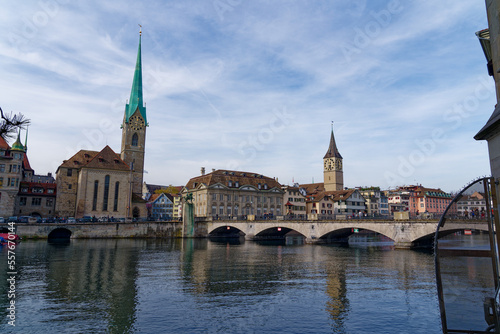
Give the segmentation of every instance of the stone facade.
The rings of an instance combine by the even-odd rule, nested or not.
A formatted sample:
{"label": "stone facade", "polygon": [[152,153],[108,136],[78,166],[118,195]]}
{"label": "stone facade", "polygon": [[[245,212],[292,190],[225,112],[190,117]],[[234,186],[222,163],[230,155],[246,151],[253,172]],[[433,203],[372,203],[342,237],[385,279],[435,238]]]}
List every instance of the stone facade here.
{"label": "stone facade", "polygon": [[[15,215],[20,216],[49,217],[53,217],[55,214],[55,208],[57,189],[56,183],[52,182],[29,182],[23,181],[20,186],[19,194],[16,199],[16,204]],[[54,181],[49,179],[44,179],[47,181]]]}
{"label": "stone facade", "polygon": [[146,201],[142,199],[146,128],[148,125],[146,117],[146,109],[143,104],[142,85],[141,43],[140,40],[130,99],[126,106],[122,126],[122,138],[121,155],[116,154],[108,145],[101,152],[81,150],[59,167],[56,173],[58,188],[56,210],[59,216],[80,218],[86,216],[124,218],[129,217],[139,218],[147,216]]}
{"label": "stone facade", "polygon": [[282,188],[284,192],[283,200],[285,212],[285,214],[290,215],[294,215],[299,217],[303,217],[307,214],[306,207],[306,196],[300,192],[300,187],[283,186]]}
{"label": "stone facade", "polygon": [[16,199],[19,191],[19,187],[23,177],[23,162],[25,158],[25,153],[23,145],[19,142],[19,135],[17,141],[10,147],[4,139],[0,137],[0,216],[4,217],[15,216],[15,209]]}
{"label": "stone facade", "polygon": [[283,215],[283,191],[280,184],[273,178],[266,177],[260,174],[247,172],[222,170],[216,170],[211,173],[190,179],[187,184],[181,192],[182,197],[190,193],[193,195],[194,212],[195,217],[211,217],[215,218],[232,217],[254,215],[258,216],[269,215]]}
{"label": "stone facade", "polygon": [[334,134],[332,129],[329,147],[328,150],[323,159],[324,171],[324,187],[325,191],[338,191],[344,189],[343,172],[343,159],[338,150],[335,141]]}

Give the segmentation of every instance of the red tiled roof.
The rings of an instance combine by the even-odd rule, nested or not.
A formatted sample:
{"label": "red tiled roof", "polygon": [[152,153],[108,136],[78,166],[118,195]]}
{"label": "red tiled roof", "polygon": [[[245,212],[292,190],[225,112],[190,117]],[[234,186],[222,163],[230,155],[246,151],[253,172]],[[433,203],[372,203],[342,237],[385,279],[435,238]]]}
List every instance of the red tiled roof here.
{"label": "red tiled roof", "polygon": [[[20,183],[20,188],[19,195],[27,195],[48,196],[56,196],[57,188],[57,184],[55,183],[46,183],[28,182],[24,181]],[[33,192],[34,188],[43,189],[43,192]],[[47,192],[50,188],[54,191],[51,193]],[[23,191],[23,189],[27,189],[27,191]]]}
{"label": "red tiled roof", "polygon": [[23,166],[24,170],[30,171],[34,171],[33,170],[30,165],[27,155],[26,153],[24,156],[23,162]]}
{"label": "red tiled roof", "polygon": [[324,183],[314,183],[312,184],[305,184],[299,185],[300,188],[304,188],[306,192],[307,195],[314,194],[325,191],[324,190]]}
{"label": "red tiled roof", "polygon": [[60,166],[61,167],[72,168],[80,168],[82,167],[92,160],[99,152],[95,151],[85,150],[81,150],[78,152],[73,156],[69,159],[64,161]]}
{"label": "red tiled roof", "polygon": [[3,137],[0,136],[0,149],[9,150],[10,148],[10,147]]}
{"label": "red tiled roof", "polygon": [[349,190],[330,191],[326,192],[326,191],[315,193],[317,194],[310,196],[312,197],[307,200],[313,202],[318,202],[322,200],[326,197],[331,200],[334,201],[343,201],[351,196],[356,190],[357,189],[347,189]]}
{"label": "red tiled roof", "polygon": [[86,168],[107,169],[116,170],[129,171],[130,167],[122,160],[120,156],[113,151],[107,144],[102,151],[96,154],[85,166]]}
{"label": "red tiled roof", "polygon": [[281,190],[281,185],[275,179],[261,175],[262,174],[248,172],[224,170],[217,170],[208,174],[196,177],[190,179],[186,186],[188,190],[194,189],[197,185],[202,184],[209,186],[220,183],[228,187],[228,181],[232,181],[232,187],[236,187],[235,182],[239,183],[238,187],[246,185],[250,185],[258,188],[258,184],[264,185],[267,184],[268,189],[277,188]]}

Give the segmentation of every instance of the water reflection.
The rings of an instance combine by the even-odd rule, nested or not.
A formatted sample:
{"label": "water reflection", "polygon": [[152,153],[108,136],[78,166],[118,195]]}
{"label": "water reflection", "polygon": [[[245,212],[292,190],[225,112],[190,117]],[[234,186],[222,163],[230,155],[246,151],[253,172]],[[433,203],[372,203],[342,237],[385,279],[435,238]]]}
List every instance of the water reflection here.
{"label": "water reflection", "polygon": [[466,235],[459,233],[439,239],[438,245],[439,249],[444,255],[439,257],[439,268],[443,289],[443,297],[446,313],[446,325],[449,330],[453,329],[457,330],[472,331],[484,331],[488,326],[484,318],[483,302],[486,297],[493,297],[495,293],[494,289],[493,270],[492,262],[491,258],[483,257],[468,256],[465,253],[460,256],[446,256],[445,250],[489,250],[489,242],[488,235],[483,233],[478,233],[474,235]]}
{"label": "water reflection", "polygon": [[[75,327],[81,332],[130,333],[134,332],[191,333],[245,333],[249,332],[270,333],[284,332],[303,333],[439,333],[440,329],[435,289],[432,254],[410,251],[385,251],[373,247],[355,248],[326,245],[319,246],[305,245],[287,246],[287,240],[275,241],[247,242],[240,240],[175,239],[169,240],[74,240],[68,245],[52,245],[45,242],[24,242],[19,250],[19,325],[16,331],[29,332],[34,328],[43,332],[63,332]],[[5,261],[1,261],[0,288],[5,291]],[[5,297],[0,302],[1,311],[5,315]],[[0,329],[7,329],[4,316],[0,323]]]}

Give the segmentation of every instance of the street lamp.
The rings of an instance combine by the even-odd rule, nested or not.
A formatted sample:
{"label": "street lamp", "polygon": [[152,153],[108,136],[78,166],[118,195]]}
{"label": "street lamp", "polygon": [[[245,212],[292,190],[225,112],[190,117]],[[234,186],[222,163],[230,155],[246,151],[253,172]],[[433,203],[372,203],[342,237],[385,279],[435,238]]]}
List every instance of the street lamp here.
{"label": "street lamp", "polygon": [[487,62],[488,74],[493,77],[493,75],[492,54],[490,40],[490,34],[489,29],[484,29],[475,33],[478,38],[486,58]]}

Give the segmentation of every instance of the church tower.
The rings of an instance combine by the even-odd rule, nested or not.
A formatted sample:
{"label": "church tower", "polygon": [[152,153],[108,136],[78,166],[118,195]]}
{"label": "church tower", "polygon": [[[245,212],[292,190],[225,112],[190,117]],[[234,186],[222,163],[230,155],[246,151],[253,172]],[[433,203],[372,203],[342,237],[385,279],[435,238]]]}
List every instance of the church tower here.
{"label": "church tower", "polygon": [[132,177],[132,193],[138,194],[142,194],[143,176],[145,153],[146,128],[148,125],[146,115],[146,109],[143,103],[142,70],[141,55],[141,38],[142,32],[140,31],[139,45],[136,64],[131,92],[130,99],[126,105],[122,127],[121,159],[130,166]]}
{"label": "church tower", "polygon": [[323,159],[324,163],[324,187],[325,191],[332,191],[343,190],[344,185],[343,178],[343,170],[342,163],[343,159],[338,150],[335,141],[333,130],[333,124],[332,126],[331,137],[329,147]]}

